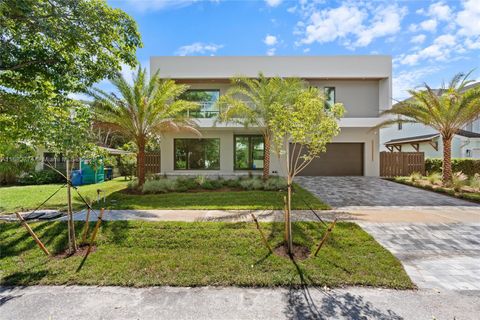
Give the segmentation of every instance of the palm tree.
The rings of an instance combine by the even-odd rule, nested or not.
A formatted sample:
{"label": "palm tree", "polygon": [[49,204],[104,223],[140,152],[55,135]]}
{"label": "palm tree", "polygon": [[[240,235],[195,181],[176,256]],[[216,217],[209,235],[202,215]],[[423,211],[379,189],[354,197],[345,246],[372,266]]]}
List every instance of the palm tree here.
{"label": "palm tree", "polygon": [[480,87],[468,88],[467,86],[474,81],[468,79],[471,72],[466,74],[459,73],[454,76],[448,84],[443,84],[441,89],[435,90],[426,84],[419,90],[409,90],[411,98],[401,102],[395,105],[389,110],[384,111],[383,114],[401,116],[396,119],[388,120],[376,126],[381,127],[396,123],[420,123],[433,128],[439,132],[442,138],[443,144],[443,182],[448,185],[452,180],[451,151],[451,145],[453,136],[463,127],[480,116]]}
{"label": "palm tree", "polygon": [[258,77],[254,79],[243,77],[231,78],[231,85],[226,94],[220,97],[218,104],[220,112],[218,121],[239,123],[247,127],[258,127],[262,132],[264,140],[264,156],[263,179],[268,178],[270,169],[271,132],[268,124],[272,117],[273,107],[276,104],[285,105],[294,99],[295,93],[304,87],[303,81],[296,78],[283,78],[277,77],[267,78],[261,72]]}
{"label": "palm tree", "polygon": [[145,181],[145,145],[153,138],[158,137],[164,132],[179,131],[184,130],[200,134],[195,128],[195,123],[186,116],[188,110],[198,108],[196,103],[178,99],[178,97],[186,91],[189,86],[176,84],[173,80],[165,80],[160,78],[157,71],[149,80],[146,74],[146,70],[139,67],[133,78],[133,84],[129,84],[120,73],[110,81],[119,92],[120,96],[114,93],[107,93],[95,87],[90,93],[95,99],[94,105],[97,122],[103,127],[119,133],[134,142],[137,148],[137,168],[138,184],[141,188]]}

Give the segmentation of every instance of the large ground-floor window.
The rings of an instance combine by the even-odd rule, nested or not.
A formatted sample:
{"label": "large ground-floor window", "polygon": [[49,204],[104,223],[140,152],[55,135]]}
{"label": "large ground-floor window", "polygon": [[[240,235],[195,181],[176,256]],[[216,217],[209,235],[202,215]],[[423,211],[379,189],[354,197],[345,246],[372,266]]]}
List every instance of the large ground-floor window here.
{"label": "large ground-floor window", "polygon": [[235,139],[235,144],[234,167],[237,170],[248,170],[263,169],[264,163],[264,140],[262,135],[236,135],[234,139]]}
{"label": "large ground-floor window", "polygon": [[174,139],[174,170],[220,170],[220,138],[214,138],[212,139]]}

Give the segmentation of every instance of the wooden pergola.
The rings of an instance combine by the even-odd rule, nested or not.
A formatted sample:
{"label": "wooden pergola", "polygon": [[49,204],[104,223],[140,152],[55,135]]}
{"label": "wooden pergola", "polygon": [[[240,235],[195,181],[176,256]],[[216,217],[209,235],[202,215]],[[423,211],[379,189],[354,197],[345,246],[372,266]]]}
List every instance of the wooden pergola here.
{"label": "wooden pergola", "polygon": [[425,135],[410,137],[405,138],[393,139],[385,143],[385,147],[391,152],[397,151],[402,153],[402,145],[411,145],[417,153],[420,151],[420,143],[427,143],[431,145],[434,149],[434,150],[438,151],[438,140],[437,138],[441,135],[437,134],[433,134]]}

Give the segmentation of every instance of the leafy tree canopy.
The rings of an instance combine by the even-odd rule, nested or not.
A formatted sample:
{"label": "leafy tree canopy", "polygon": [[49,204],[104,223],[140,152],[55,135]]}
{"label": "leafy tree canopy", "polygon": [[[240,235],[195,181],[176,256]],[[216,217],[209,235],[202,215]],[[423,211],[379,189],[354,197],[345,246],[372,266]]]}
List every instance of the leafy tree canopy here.
{"label": "leafy tree canopy", "polygon": [[46,94],[76,92],[83,91],[94,83],[105,78],[111,78],[120,70],[122,62],[132,66],[136,64],[136,48],[142,45],[135,21],[123,11],[111,8],[102,0],[1,0],[0,5],[0,86],[13,90],[33,94]]}

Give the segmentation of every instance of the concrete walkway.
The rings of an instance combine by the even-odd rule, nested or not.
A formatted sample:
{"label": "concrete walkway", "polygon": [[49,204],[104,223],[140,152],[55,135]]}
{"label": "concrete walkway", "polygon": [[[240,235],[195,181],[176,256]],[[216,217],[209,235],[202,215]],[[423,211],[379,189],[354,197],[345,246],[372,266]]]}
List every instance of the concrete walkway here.
{"label": "concrete walkway", "polygon": [[329,290],[325,291],[317,288],[301,289],[287,289],[281,288],[269,289],[200,287],[196,288],[153,287],[147,288],[68,286],[35,287],[12,288],[0,287],[0,319],[73,319],[77,320],[84,319],[211,319],[348,319],[352,320],[365,319],[453,319],[470,320],[477,319],[480,312],[480,293],[424,290],[416,291],[404,291],[364,288],[352,288]]}
{"label": "concrete walkway", "polygon": [[[469,223],[480,223],[480,207],[386,207],[363,207],[361,208],[352,208],[348,211],[342,210],[316,210],[317,215],[326,220],[331,220],[335,218],[346,221],[359,222],[398,223]],[[283,210],[277,210],[106,210],[104,214],[104,220],[132,220],[155,221],[184,221],[188,222],[203,221],[222,221],[227,222],[252,221],[251,212],[262,221],[283,221]],[[292,217],[294,221],[318,221],[317,217],[309,210],[293,210]],[[86,216],[85,210],[75,214],[75,220],[84,221]],[[92,213],[90,219],[97,219],[97,214]],[[58,219],[65,221],[65,216]],[[16,216],[11,218],[16,220]]]}

